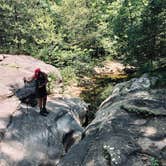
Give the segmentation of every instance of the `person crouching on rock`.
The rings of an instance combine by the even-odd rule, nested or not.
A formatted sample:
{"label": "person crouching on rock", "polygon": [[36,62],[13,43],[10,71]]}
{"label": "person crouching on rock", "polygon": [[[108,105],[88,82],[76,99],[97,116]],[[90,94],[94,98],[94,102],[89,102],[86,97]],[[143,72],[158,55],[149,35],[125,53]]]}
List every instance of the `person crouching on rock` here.
{"label": "person crouching on rock", "polygon": [[47,86],[48,80],[47,74],[41,71],[40,68],[36,68],[38,69],[35,69],[34,74],[31,78],[27,80],[25,77],[23,78],[24,82],[29,82],[33,80],[35,80],[35,87],[36,85],[35,90],[36,96],[38,101],[38,105],[40,110],[40,114],[44,116],[45,116],[49,113],[46,109],[47,95],[46,84]]}

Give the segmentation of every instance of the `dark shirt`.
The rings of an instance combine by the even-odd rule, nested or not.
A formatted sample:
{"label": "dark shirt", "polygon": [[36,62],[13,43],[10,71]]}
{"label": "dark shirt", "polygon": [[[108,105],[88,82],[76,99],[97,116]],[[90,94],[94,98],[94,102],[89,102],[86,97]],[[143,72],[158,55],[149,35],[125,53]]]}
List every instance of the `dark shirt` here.
{"label": "dark shirt", "polygon": [[36,79],[36,95],[38,98],[43,97],[47,95],[46,86],[47,80],[46,79],[46,75],[45,77],[44,73],[41,72],[37,78]]}

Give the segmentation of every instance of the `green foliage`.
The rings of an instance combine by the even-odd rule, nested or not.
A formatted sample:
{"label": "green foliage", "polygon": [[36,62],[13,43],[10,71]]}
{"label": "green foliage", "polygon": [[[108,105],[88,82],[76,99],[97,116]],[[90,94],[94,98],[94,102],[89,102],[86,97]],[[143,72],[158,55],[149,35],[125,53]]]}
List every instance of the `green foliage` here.
{"label": "green foliage", "polygon": [[111,95],[113,89],[113,85],[109,84],[109,85],[105,87],[106,88],[102,91],[101,96],[101,101],[103,101]]}
{"label": "green foliage", "polygon": [[163,35],[165,30],[165,5],[164,1],[160,0],[152,1],[144,0],[125,0],[122,4],[117,17],[115,17],[113,28],[114,32],[116,36],[117,43],[116,48],[117,52],[122,58],[126,63],[130,63],[140,67],[144,70],[145,66],[148,66],[149,70],[153,70],[153,62],[160,59],[163,55],[165,49],[162,44],[166,42]]}
{"label": "green foliage", "polygon": [[48,72],[48,77],[47,90],[49,94],[53,93],[55,83],[56,79],[56,77],[54,73],[50,72],[49,74]]}
{"label": "green foliage", "polygon": [[153,71],[153,72],[150,73],[152,77],[157,77],[158,78],[156,82],[152,87],[153,88],[161,88],[161,87],[165,88],[166,86],[166,68],[163,66],[164,67],[160,66],[162,68],[158,68],[158,69]]}
{"label": "green foliage", "polygon": [[159,162],[156,158],[152,157],[151,160],[151,166],[159,166]]}
{"label": "green foliage", "polygon": [[[53,18],[52,18],[47,6],[45,8],[41,2],[43,1],[38,2],[34,0],[26,1],[27,0],[17,1],[18,0],[8,1],[2,0],[0,4],[1,18],[0,25],[0,37],[2,38],[1,45],[0,47],[7,50],[6,52],[13,53],[28,53],[32,54],[34,49],[35,50],[49,44],[50,44],[55,41],[55,35],[54,31],[55,29],[55,25],[53,22]],[[32,48],[36,47],[36,49]]]}
{"label": "green foliage", "polygon": [[110,1],[106,0],[94,0],[90,1],[84,0],[58,0],[54,1],[46,0],[42,0],[38,1],[34,0],[24,0],[20,1],[16,0],[11,1],[1,0],[0,5],[0,53],[25,53],[39,58],[57,67],[63,68],[67,66],[70,66],[75,69],[76,74],[81,75],[80,70],[82,69],[83,73],[91,72],[91,68],[98,59],[105,59],[105,57],[122,59],[126,64],[131,64],[140,67],[144,71],[149,71],[153,70],[155,66],[165,55],[165,35],[166,5],[163,0],[114,0]]}
{"label": "green foliage", "polygon": [[62,78],[65,85],[68,85],[73,84],[77,82],[77,78],[75,74],[75,71],[72,67],[68,66],[63,69],[61,71]]}

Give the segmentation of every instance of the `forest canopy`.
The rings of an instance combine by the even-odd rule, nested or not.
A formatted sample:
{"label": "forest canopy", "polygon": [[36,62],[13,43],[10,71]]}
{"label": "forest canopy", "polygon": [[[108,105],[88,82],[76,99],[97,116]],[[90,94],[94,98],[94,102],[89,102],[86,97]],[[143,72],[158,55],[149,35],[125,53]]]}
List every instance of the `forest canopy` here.
{"label": "forest canopy", "polygon": [[93,59],[116,58],[121,60],[127,64],[131,64],[143,69],[147,67],[151,69],[156,65],[162,64],[165,57],[166,23],[166,0],[82,0],[5,0],[1,0],[0,5],[0,53],[7,53],[28,54],[39,58],[57,67],[72,66],[74,60],[80,66]]}

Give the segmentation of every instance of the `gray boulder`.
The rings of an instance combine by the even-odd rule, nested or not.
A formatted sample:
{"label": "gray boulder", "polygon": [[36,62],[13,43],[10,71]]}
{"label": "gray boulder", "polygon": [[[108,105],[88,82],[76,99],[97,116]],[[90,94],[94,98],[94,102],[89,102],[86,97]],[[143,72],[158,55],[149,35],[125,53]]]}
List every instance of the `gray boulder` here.
{"label": "gray boulder", "polygon": [[50,113],[46,116],[42,116],[37,112],[35,108],[31,107],[27,107],[22,103],[19,110],[12,114],[10,121],[8,125],[3,138],[0,145],[0,163],[4,163],[10,166],[16,165],[17,166],[22,166],[27,165],[36,166],[45,164],[48,165],[56,165],[60,159],[70,147],[77,143],[81,138],[83,130],[81,126],[79,117],[81,110],[83,113],[86,109],[86,104],[79,100],[75,101],[76,99],[49,99],[47,106]]}
{"label": "gray boulder", "polygon": [[166,165],[166,118],[166,89],[151,89],[152,82],[150,78],[145,74],[143,77],[126,82],[116,85],[111,96],[102,103],[98,111],[94,120],[89,125],[85,130],[84,134],[84,138],[77,145],[72,147],[64,158],[60,161],[59,166],[129,166],[147,166],[156,164],[161,165]]}

